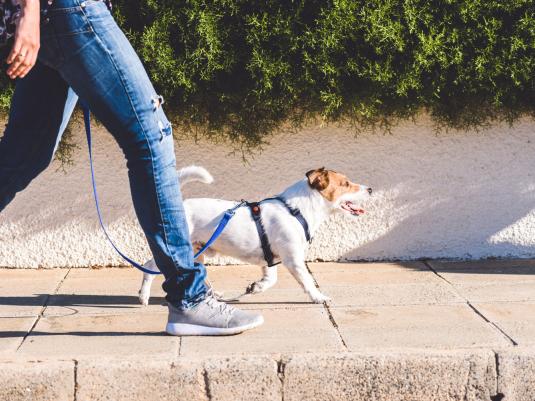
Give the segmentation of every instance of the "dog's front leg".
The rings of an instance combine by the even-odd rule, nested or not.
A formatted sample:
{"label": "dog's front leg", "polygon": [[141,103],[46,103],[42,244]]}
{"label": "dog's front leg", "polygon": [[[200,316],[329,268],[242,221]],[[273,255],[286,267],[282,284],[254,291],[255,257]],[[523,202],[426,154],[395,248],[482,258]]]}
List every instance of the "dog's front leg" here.
{"label": "dog's front leg", "polygon": [[307,268],[305,263],[303,259],[298,258],[290,256],[291,257],[283,258],[283,264],[288,268],[290,272],[303,288],[305,292],[309,295],[313,302],[318,303],[322,303],[330,300],[330,298],[321,293],[316,287],[313,279]]}
{"label": "dog's front leg", "polygon": [[263,266],[263,277],[259,280],[252,283],[248,288],[248,292],[253,293],[260,293],[265,291],[275,285],[277,281],[278,276],[277,271],[277,266]]}

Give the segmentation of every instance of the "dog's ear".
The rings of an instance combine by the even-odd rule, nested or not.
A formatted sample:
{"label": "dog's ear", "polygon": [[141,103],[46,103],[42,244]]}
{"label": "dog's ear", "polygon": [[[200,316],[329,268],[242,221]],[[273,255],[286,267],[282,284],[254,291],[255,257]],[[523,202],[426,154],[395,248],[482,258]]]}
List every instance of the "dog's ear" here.
{"label": "dog's ear", "polygon": [[311,170],[306,173],[308,180],[309,185],[316,190],[321,191],[327,188],[329,184],[329,180],[328,171],[323,167],[315,170]]}

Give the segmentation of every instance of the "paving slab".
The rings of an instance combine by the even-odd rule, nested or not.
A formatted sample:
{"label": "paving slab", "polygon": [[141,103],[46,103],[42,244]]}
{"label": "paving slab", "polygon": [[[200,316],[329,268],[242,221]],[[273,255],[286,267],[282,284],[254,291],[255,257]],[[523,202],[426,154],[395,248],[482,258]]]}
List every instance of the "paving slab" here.
{"label": "paving slab", "polygon": [[455,348],[505,346],[511,344],[497,329],[477,315],[467,305],[419,305],[415,306],[331,308],[331,310],[340,332],[350,350],[405,348],[420,348],[451,349]]}
{"label": "paving slab", "polygon": [[32,327],[37,318],[38,317],[23,317],[5,318],[0,318],[0,355],[11,352],[15,352]]}
{"label": "paving slab", "polygon": [[[248,295],[236,302],[242,309],[250,309],[267,308],[272,309],[292,307],[302,307],[321,308],[323,306],[313,303],[287,269],[287,268],[279,264],[278,269],[278,278],[277,282],[274,286],[263,293]],[[262,270],[259,266],[243,265],[237,265],[233,266],[210,266],[207,268],[208,272],[208,278],[211,284],[216,291],[223,292],[224,297],[229,298],[242,294],[249,284],[262,278]]]}
{"label": "paving slab", "polygon": [[507,303],[478,303],[474,305],[485,317],[494,323],[510,336],[514,341],[520,345],[535,345],[535,303],[505,302]]}
{"label": "paving slab", "polygon": [[53,316],[41,318],[18,352],[28,356],[72,358],[87,355],[100,355],[104,356],[117,355],[130,355],[134,353],[138,355],[177,355],[180,342],[180,338],[166,335],[163,331],[167,320],[167,313],[127,313],[120,315],[87,315]]}
{"label": "paving slab", "polygon": [[44,362],[28,361],[7,361],[0,363],[0,401],[70,401],[74,399],[75,390],[74,375],[74,361],[48,361]]}
{"label": "paving slab", "polygon": [[344,349],[336,329],[332,326],[327,313],[324,309],[313,308],[292,308],[288,309],[266,309],[262,311],[265,320],[265,324],[254,330],[243,333],[238,336],[222,337],[183,337],[181,346],[180,355],[187,356],[226,354],[275,353],[310,352],[327,352],[340,351]]}
{"label": "paving slab", "polygon": [[445,304],[460,303],[466,302],[454,290],[421,262],[405,262],[400,264],[394,263],[336,263],[308,264],[323,293],[332,298],[330,305],[334,307],[343,306],[379,306]]}
{"label": "paving slab", "polygon": [[56,294],[49,299],[48,306],[45,311],[45,316],[58,316],[75,314],[106,314],[152,312],[160,312],[165,309],[161,305],[165,303],[163,291],[161,287],[162,277],[157,275],[152,286],[152,297],[148,306],[142,306],[137,298],[143,275],[135,268],[109,268],[107,269],[72,269],[60,286]]}
{"label": "paving slab", "polygon": [[284,373],[284,401],[312,400],[317,401],[382,401],[403,400],[426,401],[432,400],[465,401],[475,401],[490,400],[496,389],[496,374],[493,353],[488,351],[440,353],[436,352],[396,354],[394,353],[372,354],[310,355],[292,356],[285,366]]}
{"label": "paving slab", "polygon": [[4,269],[0,269],[0,317],[19,317],[38,316],[49,295],[52,294],[61,281],[69,271],[68,269]]}
{"label": "paving slab", "polygon": [[487,261],[452,262],[432,261],[428,263],[443,277],[452,284],[461,295],[472,302],[524,302],[535,301],[535,262],[531,260],[493,260]]}

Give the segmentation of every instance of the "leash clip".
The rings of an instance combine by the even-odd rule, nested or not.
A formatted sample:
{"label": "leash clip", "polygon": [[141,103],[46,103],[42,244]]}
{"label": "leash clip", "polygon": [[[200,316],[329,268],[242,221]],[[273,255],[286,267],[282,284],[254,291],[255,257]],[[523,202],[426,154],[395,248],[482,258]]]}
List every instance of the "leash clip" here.
{"label": "leash clip", "polygon": [[246,201],[242,199],[237,205],[232,208],[227,210],[226,213],[227,213],[232,216],[235,214],[235,211],[243,206],[247,203]]}

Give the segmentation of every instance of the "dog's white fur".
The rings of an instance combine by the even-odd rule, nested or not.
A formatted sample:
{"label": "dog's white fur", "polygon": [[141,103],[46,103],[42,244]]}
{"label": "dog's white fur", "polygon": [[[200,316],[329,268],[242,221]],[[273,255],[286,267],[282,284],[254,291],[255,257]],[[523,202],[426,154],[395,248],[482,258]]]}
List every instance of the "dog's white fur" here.
{"label": "dog's white fur", "polygon": [[[284,264],[314,302],[321,303],[330,299],[317,289],[305,263],[305,254],[308,243],[305,237],[303,228],[296,218],[291,215],[282,203],[276,200],[270,200],[262,203],[262,220],[276,261],[280,261]],[[259,237],[248,207],[237,208],[235,215],[215,243],[204,253],[208,256],[218,254],[234,257],[249,264],[263,265],[263,278],[251,284],[253,293],[264,292],[277,282],[277,266],[266,267]],[[340,206],[348,201],[352,204],[363,200],[370,196],[371,191],[367,186],[352,184],[358,191],[345,193],[337,199],[331,201],[310,185],[308,178],[303,178],[289,187],[280,194],[290,205],[299,209],[309,224],[310,235],[314,235],[320,225],[334,212],[348,212]],[[217,199],[201,198],[194,198],[183,201],[192,242],[197,249],[211,236],[225,211],[235,206],[237,202]],[[213,182],[213,178],[206,169],[196,166],[188,166],[179,171],[181,185],[196,181],[208,184]],[[140,301],[144,306],[149,303],[150,289],[154,276],[145,272],[139,294]],[[153,259],[145,263],[154,269],[156,265]]]}

